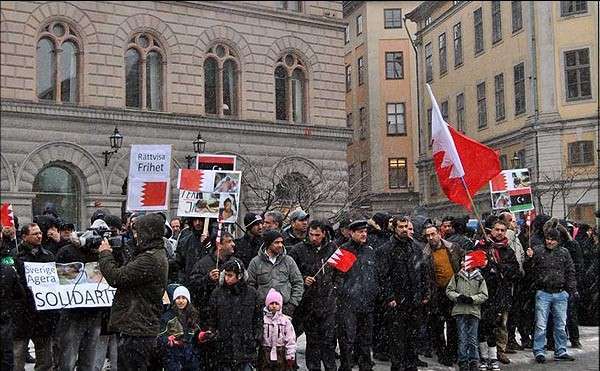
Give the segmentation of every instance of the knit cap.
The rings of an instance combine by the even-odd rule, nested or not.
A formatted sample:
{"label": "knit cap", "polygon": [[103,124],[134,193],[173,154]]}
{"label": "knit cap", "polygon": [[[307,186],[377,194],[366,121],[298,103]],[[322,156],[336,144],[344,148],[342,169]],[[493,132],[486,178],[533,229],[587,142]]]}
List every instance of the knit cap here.
{"label": "knit cap", "polygon": [[271,288],[268,293],[265,300],[265,306],[267,306],[271,303],[275,302],[279,304],[280,308],[283,304],[283,300],[282,296],[279,292],[272,288]]}
{"label": "knit cap", "polygon": [[182,286],[178,286],[175,290],[173,294],[173,298],[174,300],[180,296],[184,296],[188,301],[188,303],[191,302],[191,296],[189,291],[186,287]]}

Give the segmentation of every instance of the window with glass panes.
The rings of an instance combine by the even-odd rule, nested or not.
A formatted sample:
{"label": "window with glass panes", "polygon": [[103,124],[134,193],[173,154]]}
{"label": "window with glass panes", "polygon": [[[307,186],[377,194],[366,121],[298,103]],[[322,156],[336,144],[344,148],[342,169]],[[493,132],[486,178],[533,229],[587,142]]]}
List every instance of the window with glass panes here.
{"label": "window with glass panes", "polygon": [[393,52],[385,52],[386,68],[386,79],[403,79],[403,53],[399,51],[395,51]]}
{"label": "window with glass panes", "polygon": [[447,72],[447,62],[446,41],[446,34],[442,33],[438,38],[439,59],[439,63],[440,75],[442,75]]}
{"label": "window with glass panes", "polygon": [[362,15],[358,15],[356,18],[356,32],[357,36],[363,33],[363,20]]}
{"label": "window with glass panes", "polygon": [[432,48],[431,43],[428,43],[425,47],[425,55],[426,81],[429,82],[433,80],[433,76],[432,57]]}
{"label": "window with glass panes", "polygon": [[576,141],[568,144],[569,165],[573,165],[577,166],[584,165],[594,165],[594,158],[593,141]]}
{"label": "window with glass panes", "polygon": [[364,59],[363,57],[359,57],[357,61],[358,71],[358,84],[359,86],[363,84],[364,82],[365,68],[364,63]]}
{"label": "window with glass panes", "polygon": [[389,189],[405,188],[408,184],[407,163],[407,158],[388,158],[388,173]]}
{"label": "window with glass panes", "polygon": [[589,49],[582,49],[565,52],[564,57],[566,89],[566,96],[567,100],[573,100],[590,98],[592,96],[591,91],[590,70]]}
{"label": "window with glass panes", "polygon": [[474,47],[475,54],[481,53],[484,49],[483,28],[482,9],[480,8],[473,12],[474,22],[475,49]]}
{"label": "window with glass panes", "polygon": [[384,9],[384,26],[386,29],[395,28],[401,28],[402,26],[402,13],[401,9]]}
{"label": "window with glass panes", "polygon": [[454,44],[454,65],[455,67],[461,65],[463,62],[462,38],[462,34],[461,23],[457,23],[453,28]]}
{"label": "window with glass panes", "polygon": [[487,113],[486,96],[485,81],[477,85],[477,92],[478,114],[478,128],[483,128],[487,126]]}
{"label": "window with glass panes", "polygon": [[514,67],[514,90],[515,96],[515,115],[517,115],[525,112],[526,110],[525,82],[524,63],[520,63]]}
{"label": "window with glass panes", "polygon": [[442,117],[446,122],[448,121],[449,111],[448,101],[443,101],[441,104],[440,109],[442,116]]}
{"label": "window with glass panes", "polygon": [[523,24],[522,19],[522,2],[520,1],[511,1],[512,19],[512,31],[513,33],[518,31],[522,28]]}
{"label": "window with glass panes", "polygon": [[456,100],[456,104],[457,120],[456,124],[457,130],[464,133],[465,130],[464,125],[465,108],[464,103],[464,93],[461,93],[457,95]]}
{"label": "window with glass panes", "polygon": [[405,103],[387,103],[387,135],[406,135],[405,117]]}
{"label": "window with glass panes", "polygon": [[432,110],[431,108],[427,110],[427,138],[428,142],[427,143],[429,147],[432,147]]}
{"label": "window with glass panes", "polygon": [[352,86],[352,77],[351,75],[352,69],[351,65],[346,65],[345,68],[345,76],[346,90],[347,92],[351,90]]}
{"label": "window with glass panes", "polygon": [[495,105],[496,121],[504,120],[505,116],[505,112],[504,89],[504,81],[503,74],[499,74],[494,77],[495,85]]}
{"label": "window with glass panes", "polygon": [[494,43],[499,42],[502,38],[501,15],[501,1],[492,1],[492,42]]}
{"label": "window with glass panes", "polygon": [[586,13],[588,8],[587,5],[587,1],[561,1],[561,16],[567,16],[575,14]]}

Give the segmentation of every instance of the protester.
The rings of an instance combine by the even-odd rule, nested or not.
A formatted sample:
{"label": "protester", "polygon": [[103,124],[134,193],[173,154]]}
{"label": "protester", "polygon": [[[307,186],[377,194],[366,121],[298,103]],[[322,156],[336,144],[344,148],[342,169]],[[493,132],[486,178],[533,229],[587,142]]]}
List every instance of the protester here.
{"label": "protester", "polygon": [[261,216],[254,213],[247,213],[244,217],[244,224],[245,232],[244,236],[235,241],[236,248],[235,257],[239,258],[243,262],[245,267],[249,266],[251,260],[257,255],[262,244],[263,225],[263,221]]}
{"label": "protester", "polygon": [[382,289],[382,301],[385,309],[383,317],[382,327],[386,330],[383,337],[389,345],[388,350],[391,360],[391,370],[417,370],[418,364],[418,356],[415,348],[419,329],[421,313],[428,296],[427,287],[425,283],[425,273],[422,268],[422,250],[414,245],[413,241],[409,236],[408,228],[409,220],[405,217],[397,217],[392,220],[393,234],[387,243],[383,245],[376,251],[377,263],[379,270],[379,284]]}
{"label": "protester", "polygon": [[339,226],[336,235],[335,242],[337,246],[340,246],[346,243],[350,240],[350,236],[351,232],[348,228],[348,226],[351,222],[352,221],[348,218],[344,217],[339,223]]}
{"label": "protester", "polygon": [[253,258],[248,267],[248,285],[257,289],[261,300],[264,300],[269,290],[273,288],[283,295],[283,313],[293,317],[294,311],[301,301],[304,290],[302,276],[293,258],[287,255],[283,242],[283,235],[276,230],[272,230],[263,234],[263,246],[257,256]]}
{"label": "protester", "polygon": [[336,317],[340,350],[341,365],[338,370],[343,371],[351,371],[356,344],[357,359],[360,370],[372,370],[371,355],[373,324],[373,315],[375,300],[378,294],[377,269],[375,262],[375,254],[373,248],[367,244],[367,220],[358,220],[349,224],[348,228],[351,232],[351,240],[342,246],[342,249],[352,254],[356,259],[347,272],[336,271],[334,277],[334,290],[336,297]]}
{"label": "protester", "polygon": [[181,218],[177,217],[170,219],[170,226],[172,230],[173,234],[172,237],[173,239],[177,240],[181,231],[182,227],[182,225]]}
{"label": "protester", "polygon": [[216,364],[211,368],[223,371],[251,371],[253,362],[257,361],[257,352],[263,333],[263,302],[255,289],[246,283],[247,275],[242,262],[236,258],[231,258],[224,266],[219,278],[219,285],[213,292],[209,301],[210,313],[208,324],[208,328],[215,338],[216,357]]}
{"label": "protester", "polygon": [[[441,238],[438,228],[431,224],[424,226],[423,233],[427,240],[427,244],[424,249],[423,254],[427,270],[428,280],[431,290],[430,307],[432,311],[430,318],[431,322],[430,326],[433,346],[438,356],[438,361],[444,365],[450,366],[457,361],[457,339],[456,324],[451,315],[452,303],[446,295],[446,287],[453,275],[459,272],[461,262],[465,253],[461,248]],[[444,337],[444,325],[447,329]]]}
{"label": "protester", "polygon": [[462,263],[462,269],[456,274],[454,274],[446,289],[446,293],[450,300],[455,303],[452,310],[452,315],[456,320],[458,331],[459,342],[458,349],[458,362],[460,371],[475,371],[479,370],[479,358],[478,327],[481,316],[480,305],[488,299],[488,294],[486,282],[478,268],[485,264],[484,258],[479,258],[482,254],[472,253],[468,253],[465,259]]}
{"label": "protester", "polygon": [[199,369],[200,365],[197,341],[195,334],[199,332],[199,316],[197,311],[191,302],[191,295],[187,288],[183,286],[179,286],[174,290],[173,297],[174,299],[171,308],[163,314],[160,320],[161,324],[161,331],[158,335],[159,340],[163,353],[163,363],[165,371],[176,371],[185,370],[194,371]]}
{"label": "protester", "polygon": [[55,328],[59,318],[59,312],[55,310],[37,311],[32,291],[27,286],[25,271],[25,262],[32,262],[43,263],[55,261],[55,256],[42,246],[42,232],[38,225],[33,222],[24,226],[22,230],[23,241],[15,258],[15,264],[22,287],[26,289],[26,297],[20,300],[15,301],[15,313],[19,313],[15,317],[14,340],[13,344],[14,358],[14,371],[23,371],[25,363],[25,353],[29,338],[34,344],[36,357],[35,370],[52,370],[54,366],[52,345]]}
{"label": "protester", "polygon": [[452,233],[445,239],[451,243],[460,247],[465,252],[473,250],[474,245],[472,240],[467,236],[468,230],[467,228],[468,216],[460,218],[456,218],[452,221],[451,228]]}
{"label": "protester", "polygon": [[567,353],[566,346],[567,336],[565,331],[568,301],[568,297],[578,298],[574,264],[568,251],[560,243],[560,232],[556,229],[548,229],[545,233],[545,245],[527,249],[526,269],[531,270],[535,279],[536,293],[536,315],[533,351],[537,363],[545,363],[544,347],[546,336],[546,327],[549,313],[552,313],[554,321],[554,331],[555,347],[554,356],[555,360],[563,360],[574,361],[573,357]]}
{"label": "protester", "polygon": [[336,370],[335,353],[335,330],[335,298],[333,294],[333,271],[328,267],[324,267],[325,262],[336,251],[336,245],[330,239],[327,232],[328,226],[325,222],[318,220],[311,220],[308,229],[308,238],[302,242],[292,247],[289,253],[296,263],[304,280],[304,293],[301,301],[294,313],[293,325],[296,330],[300,326],[306,333],[306,348],[305,357],[308,370],[321,370],[321,362],[327,371]]}
{"label": "protester", "polygon": [[185,237],[181,235],[177,245],[176,257],[175,257],[178,281],[180,283],[188,283],[194,265],[204,256],[208,253],[208,243],[210,242],[208,233],[204,233],[204,223],[206,222],[204,218],[192,218],[189,220],[191,233],[185,235]]}
{"label": "protester", "polygon": [[148,361],[153,350],[156,337],[160,329],[160,317],[162,313],[162,296],[167,285],[168,263],[165,252],[163,239],[164,229],[164,218],[157,214],[148,214],[135,219],[132,228],[136,241],[136,249],[133,258],[126,265],[119,267],[112,254],[112,250],[107,241],[103,241],[99,249],[99,267],[108,284],[117,289],[112,306],[109,327],[119,335],[118,360],[118,369],[123,370],[132,370],[145,369],[151,366]]}
{"label": "protester", "polygon": [[303,210],[299,209],[291,213],[289,218],[290,220],[290,225],[281,232],[284,238],[284,246],[291,246],[295,245],[299,243],[306,237],[310,215]]}
{"label": "protester", "polygon": [[284,218],[283,214],[278,211],[269,211],[264,214],[264,224],[263,226],[264,232],[275,229],[276,230],[281,231],[283,224]]}
{"label": "protester", "polygon": [[456,232],[453,229],[453,223],[455,219],[451,216],[445,216],[442,218],[442,222],[439,228],[439,232],[442,239],[448,240],[448,238]]}
{"label": "protester", "polygon": [[296,348],[296,335],[291,320],[291,318],[282,313],[283,299],[280,293],[273,289],[270,289],[266,296],[263,321],[264,327],[261,347],[259,353],[258,366],[258,370],[269,371],[282,371],[294,369]]}

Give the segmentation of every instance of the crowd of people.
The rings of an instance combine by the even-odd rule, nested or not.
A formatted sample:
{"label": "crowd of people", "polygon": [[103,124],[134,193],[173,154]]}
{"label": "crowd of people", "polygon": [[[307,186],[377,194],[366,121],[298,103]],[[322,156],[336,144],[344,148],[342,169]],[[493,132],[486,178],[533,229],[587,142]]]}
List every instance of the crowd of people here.
{"label": "crowd of people", "polygon": [[[598,325],[598,229],[588,225],[537,215],[530,225],[508,211],[489,216],[472,226],[468,218],[433,218],[423,215],[403,216],[379,211],[367,219],[347,217],[332,226],[328,221],[313,219],[303,210],[295,210],[286,217],[277,211],[245,214],[240,239],[226,229],[217,231],[216,223],[205,226],[205,218],[168,218],[163,213],[129,214],[122,219],[99,208],[89,222],[95,231],[109,231],[110,237],[91,249],[85,241],[92,233],[76,234],[74,225],[62,222],[54,207],[49,207],[28,225],[3,228],[0,262],[1,369],[23,371],[26,363],[35,363],[35,370],[101,370],[108,363],[112,370],[292,370],[302,366],[310,370],[372,370],[374,359],[391,362],[391,370],[416,370],[427,365],[425,359],[434,357],[445,366],[457,365],[460,370],[500,370],[501,363],[510,363],[510,355],[530,348],[537,363],[545,363],[546,351],[553,351],[555,360],[574,361],[566,347],[580,348],[578,325]],[[97,262],[102,275],[116,291],[112,306],[38,311],[25,278],[24,262]],[[306,336],[305,365],[299,365],[296,357],[298,336]],[[34,344],[35,360],[29,348],[30,341]]]}

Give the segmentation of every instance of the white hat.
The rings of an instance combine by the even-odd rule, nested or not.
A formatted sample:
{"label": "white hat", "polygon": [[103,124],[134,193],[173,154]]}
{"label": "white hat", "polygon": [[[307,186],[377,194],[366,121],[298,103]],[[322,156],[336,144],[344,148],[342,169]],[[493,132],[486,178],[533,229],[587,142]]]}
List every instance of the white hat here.
{"label": "white hat", "polygon": [[173,294],[173,300],[180,296],[184,296],[188,301],[188,303],[191,302],[191,296],[189,291],[186,287],[182,286],[178,286],[175,290]]}

